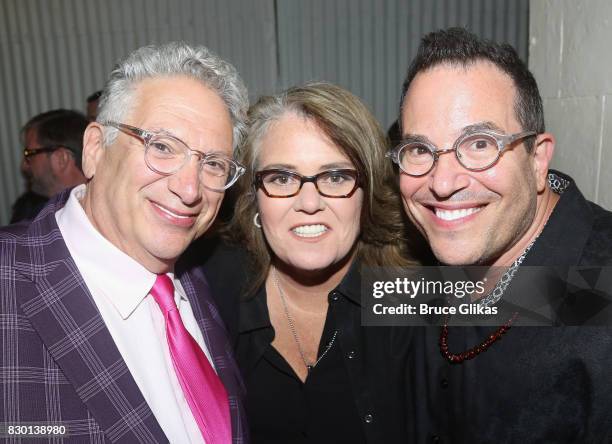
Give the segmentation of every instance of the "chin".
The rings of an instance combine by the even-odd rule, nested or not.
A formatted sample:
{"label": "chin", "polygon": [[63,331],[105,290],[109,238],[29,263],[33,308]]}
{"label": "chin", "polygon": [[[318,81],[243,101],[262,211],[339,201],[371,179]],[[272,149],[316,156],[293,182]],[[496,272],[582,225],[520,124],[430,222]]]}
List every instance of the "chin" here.
{"label": "chin", "polygon": [[[432,250],[435,256],[442,264],[452,266],[461,266],[478,265],[479,259],[478,255],[470,254],[456,254],[457,252],[452,250],[457,250],[461,248],[458,246],[453,247],[445,247],[441,249],[433,247],[432,246]],[[453,253],[449,254],[450,251],[453,251]]]}
{"label": "chin", "polygon": [[302,258],[296,258],[293,260],[290,259],[288,262],[291,266],[300,271],[314,272],[318,271],[322,271],[328,268],[332,267],[335,262],[332,258],[320,258],[304,257]]}
{"label": "chin", "polygon": [[186,249],[190,243],[185,239],[170,239],[160,236],[157,240],[150,243],[148,250],[150,254],[162,261],[167,262],[176,260]]}

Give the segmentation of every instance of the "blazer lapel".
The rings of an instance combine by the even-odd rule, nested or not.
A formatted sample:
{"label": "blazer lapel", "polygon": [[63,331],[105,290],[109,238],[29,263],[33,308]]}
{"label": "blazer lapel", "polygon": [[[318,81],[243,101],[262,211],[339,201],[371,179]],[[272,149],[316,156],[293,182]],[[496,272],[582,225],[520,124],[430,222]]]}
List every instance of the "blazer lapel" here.
{"label": "blazer lapel", "polygon": [[210,289],[201,269],[196,268],[187,273],[180,273],[180,280],[188,298],[195,318],[202,332],[204,339],[212,357],[216,371],[223,383],[229,396],[232,425],[233,443],[240,443],[247,442],[247,431],[246,416],[244,405],[245,388],[237,365],[234,358],[232,349],[225,326],[211,296]]}
{"label": "blazer lapel", "polygon": [[46,211],[46,216],[37,218],[32,224],[20,247],[16,252],[16,270],[21,276],[15,279],[21,307],[53,358],[108,438],[112,442],[168,442],[162,430],[141,393],[119,352],[99,312],[85,283],[67,249],[55,220],[54,212],[66,202],[60,200],[56,208]]}

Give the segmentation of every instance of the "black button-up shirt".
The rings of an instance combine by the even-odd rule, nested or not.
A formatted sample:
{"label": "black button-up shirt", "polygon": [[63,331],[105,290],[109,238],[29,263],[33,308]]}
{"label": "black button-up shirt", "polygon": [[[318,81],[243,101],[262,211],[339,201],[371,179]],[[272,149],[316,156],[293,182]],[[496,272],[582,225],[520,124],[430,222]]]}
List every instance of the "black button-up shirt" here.
{"label": "black button-up shirt", "polygon": [[355,262],[340,284],[329,295],[329,306],[319,352],[319,357],[337,330],[337,335],[333,345],[302,385],[286,362],[271,345],[274,335],[267,308],[265,289],[261,288],[252,299],[238,302],[250,276],[244,260],[244,252],[222,246],[206,263],[205,271],[221,312],[235,341],[237,358],[247,384],[247,406],[253,442],[357,443],[362,442],[388,444],[406,442],[406,370],[410,328],[361,327],[360,279],[359,265]]}
{"label": "black button-up shirt", "polygon": [[[408,442],[429,443],[546,443],[612,442],[612,328],[588,326],[535,327],[513,326],[502,338],[483,353],[461,364],[450,364],[442,357],[439,347],[440,328],[414,328],[413,356],[408,387],[413,411]],[[612,214],[585,200],[573,183],[563,193],[542,233],[523,262],[523,266],[612,266]],[[495,327],[450,327],[448,337],[449,349],[453,352],[464,351],[480,343],[494,331]],[[590,301],[582,301],[582,307],[588,306]],[[555,173],[567,181],[571,178]],[[550,295],[553,302],[557,295]]]}

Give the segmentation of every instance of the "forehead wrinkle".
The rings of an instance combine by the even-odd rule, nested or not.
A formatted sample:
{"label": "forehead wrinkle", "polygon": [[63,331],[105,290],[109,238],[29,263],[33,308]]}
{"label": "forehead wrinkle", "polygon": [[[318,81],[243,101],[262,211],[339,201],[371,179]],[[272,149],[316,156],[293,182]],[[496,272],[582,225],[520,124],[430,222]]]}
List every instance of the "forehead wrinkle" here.
{"label": "forehead wrinkle", "polygon": [[[173,137],[179,140],[190,148],[203,154],[213,152],[231,155],[233,131],[229,110],[217,92],[187,76],[178,75],[165,77],[143,79],[135,85],[131,110],[123,119],[134,122],[134,126],[139,126],[146,130]],[[208,108],[220,105],[224,109],[215,115],[206,115],[203,120],[203,113],[202,101],[209,104]],[[174,95],[166,93],[169,81],[176,86]],[[168,121],[178,121],[178,126],[174,128],[168,128]],[[225,132],[226,128],[229,132],[228,148],[225,147]],[[215,142],[215,146],[211,145],[211,138],[220,140]]]}

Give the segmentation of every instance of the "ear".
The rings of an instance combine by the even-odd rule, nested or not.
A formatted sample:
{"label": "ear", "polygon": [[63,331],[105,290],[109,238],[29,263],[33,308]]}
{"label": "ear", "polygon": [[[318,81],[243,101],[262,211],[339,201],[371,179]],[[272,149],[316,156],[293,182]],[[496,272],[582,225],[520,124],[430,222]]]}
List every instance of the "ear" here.
{"label": "ear", "polygon": [[103,156],[104,151],[103,136],[103,130],[102,126],[95,122],[91,122],[88,126],[85,131],[83,138],[83,146],[82,161],[83,173],[88,180],[94,176],[99,163]]}
{"label": "ear", "polygon": [[534,144],[532,156],[533,156],[532,163],[533,172],[536,179],[537,189],[538,193],[543,192],[546,187],[548,182],[547,180],[549,165],[553,156],[555,145],[555,139],[553,135],[548,133],[537,134]]}
{"label": "ear", "polygon": [[68,166],[72,158],[72,154],[70,152],[67,148],[61,148],[51,153],[51,164],[52,168],[56,171],[61,171],[65,170]]}

